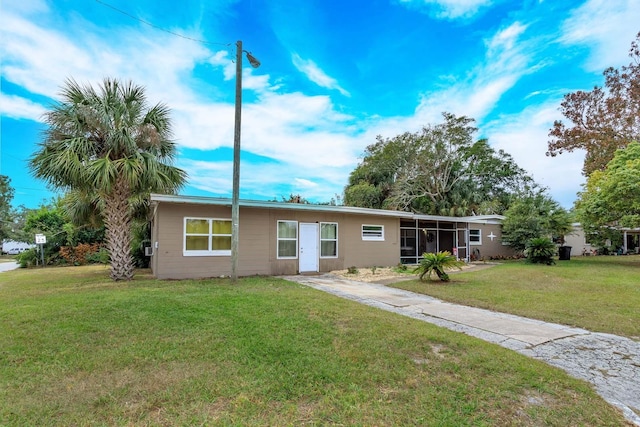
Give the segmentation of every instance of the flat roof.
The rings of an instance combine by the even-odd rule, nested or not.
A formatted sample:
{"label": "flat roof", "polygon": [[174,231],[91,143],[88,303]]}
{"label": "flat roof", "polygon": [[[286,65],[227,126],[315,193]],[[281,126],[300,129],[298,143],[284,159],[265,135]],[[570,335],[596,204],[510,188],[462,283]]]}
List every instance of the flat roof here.
{"label": "flat roof", "polygon": [[[499,223],[504,217],[497,215],[489,215],[461,217],[440,216],[417,214],[409,212],[346,206],[327,205],[292,203],[272,201],[268,201],[246,200],[242,199],[238,202],[240,207],[309,211],[328,212],[382,216],[393,217],[405,219],[431,220],[453,222],[490,223]],[[174,195],[158,194],[152,193],[149,200],[153,203],[192,204],[223,206],[227,206],[231,207],[232,200],[228,198],[223,198],[196,196]]]}

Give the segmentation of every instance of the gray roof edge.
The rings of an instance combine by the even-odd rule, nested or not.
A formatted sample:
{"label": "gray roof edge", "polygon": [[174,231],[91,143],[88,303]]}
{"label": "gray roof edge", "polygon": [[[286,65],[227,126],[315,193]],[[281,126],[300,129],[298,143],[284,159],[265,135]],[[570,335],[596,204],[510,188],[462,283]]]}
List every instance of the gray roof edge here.
{"label": "gray roof edge", "polygon": [[506,217],[502,215],[494,214],[488,215],[482,215],[463,217],[464,220],[472,223],[493,224],[501,224]]}
{"label": "gray roof edge", "polygon": [[[407,212],[346,206],[324,205],[290,203],[269,201],[246,200],[242,199],[238,201],[240,207],[268,208],[277,209],[284,209],[306,211],[315,211],[383,216],[390,216],[399,218],[412,219],[435,220],[453,222],[462,222],[492,224],[499,224],[504,217],[500,215],[485,215],[465,217],[455,217],[418,214]],[[150,197],[151,202],[177,203],[190,204],[198,204],[222,206],[231,206],[232,200],[228,198],[220,198],[200,196],[172,195],[160,194],[152,193]]]}
{"label": "gray roof edge", "polygon": [[[239,207],[269,208],[308,211],[317,211],[341,213],[387,216],[406,218],[412,218],[413,214],[408,212],[384,210],[356,207],[344,206],[324,205],[306,204],[250,200],[241,199],[239,202]],[[223,206],[231,206],[232,200],[228,198],[220,198],[196,196],[168,195],[152,193],[150,197],[151,202],[179,203],[190,204],[199,204]]]}

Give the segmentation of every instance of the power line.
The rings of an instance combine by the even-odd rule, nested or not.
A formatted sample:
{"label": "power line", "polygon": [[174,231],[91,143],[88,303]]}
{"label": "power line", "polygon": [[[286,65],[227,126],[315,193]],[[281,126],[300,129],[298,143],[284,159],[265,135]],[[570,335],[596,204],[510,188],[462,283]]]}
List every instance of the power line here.
{"label": "power line", "polygon": [[212,45],[225,46],[229,46],[233,43],[227,43],[211,42],[186,36],[179,34],[158,26],[150,22],[144,20],[127,12],[120,9],[110,4],[104,2],[100,0],[96,0],[96,2],[101,4],[114,10],[122,14],[140,22],[156,29],[178,37],[192,41],[205,44]]}

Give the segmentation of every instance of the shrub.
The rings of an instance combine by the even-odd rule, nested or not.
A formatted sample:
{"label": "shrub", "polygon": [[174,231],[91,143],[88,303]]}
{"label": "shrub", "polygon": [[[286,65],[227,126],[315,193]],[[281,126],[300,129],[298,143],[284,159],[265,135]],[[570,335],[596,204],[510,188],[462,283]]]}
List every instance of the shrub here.
{"label": "shrub", "polygon": [[24,251],[18,255],[17,255],[16,259],[19,264],[21,268],[26,268],[31,267],[36,265],[38,258],[38,254],[37,249],[33,248]]}
{"label": "shrub", "polygon": [[555,264],[554,257],[558,249],[551,239],[541,237],[532,239],[528,242],[525,250],[526,254],[527,262],[551,265]]}
{"label": "shrub", "polygon": [[357,267],[353,266],[352,266],[347,269],[348,274],[358,274],[358,270]]}
{"label": "shrub", "polygon": [[407,272],[408,270],[408,266],[405,264],[399,263],[395,268],[394,270],[397,272]]}
{"label": "shrub", "polygon": [[440,280],[446,282],[450,280],[449,276],[444,270],[448,268],[456,268],[460,269],[465,264],[460,261],[448,251],[442,251],[435,253],[424,253],[419,266],[413,272],[419,275],[420,280],[423,280],[425,275],[430,279],[432,273],[436,273]]}
{"label": "shrub", "polygon": [[87,255],[85,260],[89,263],[98,264],[110,264],[110,258],[108,250],[103,247],[96,252]]}
{"label": "shrub", "polygon": [[60,256],[69,264],[74,265],[82,265],[90,262],[88,258],[93,254],[98,252],[100,250],[100,246],[96,243],[91,244],[81,243],[74,247],[68,246],[62,246],[59,252]]}

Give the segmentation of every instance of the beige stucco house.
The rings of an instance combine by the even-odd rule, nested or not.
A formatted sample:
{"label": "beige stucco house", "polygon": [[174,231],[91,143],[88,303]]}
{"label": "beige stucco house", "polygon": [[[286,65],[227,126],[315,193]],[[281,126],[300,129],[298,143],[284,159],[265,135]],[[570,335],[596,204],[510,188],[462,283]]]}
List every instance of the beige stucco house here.
{"label": "beige stucco house", "polygon": [[[580,223],[573,223],[571,233],[565,236],[565,246],[571,246],[571,256],[589,255],[594,254],[598,248],[590,243]],[[624,254],[636,254],[640,253],[640,228],[629,228],[617,227],[622,235],[622,246],[618,249]],[[611,246],[611,242],[607,241],[606,246]],[[616,247],[611,249],[615,251]]]}
{"label": "beige stucco house", "polygon": [[[416,264],[424,252],[450,251],[463,260],[511,254],[512,250],[501,242],[500,216],[452,217],[420,215],[404,212],[341,206],[318,205],[240,200],[237,275],[280,275],[325,272],[353,267],[392,266],[400,263]],[[203,278],[231,275],[231,199],[151,194],[152,243],[150,264],[154,275],[162,279]]]}

